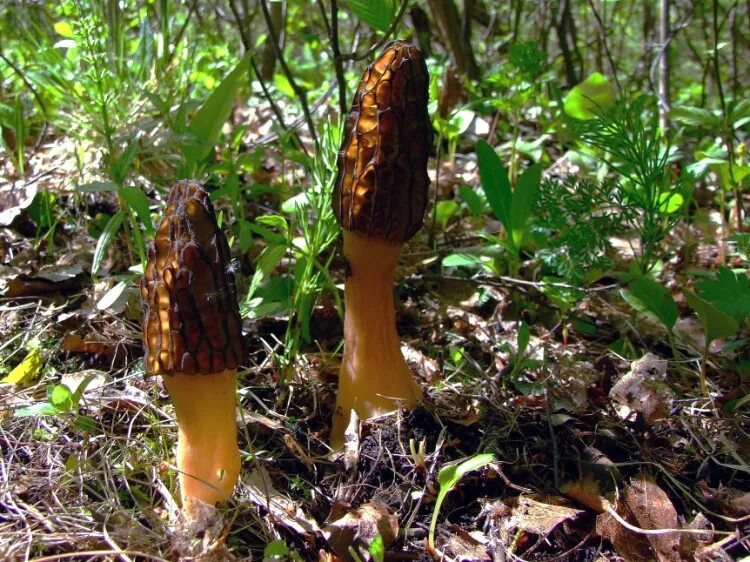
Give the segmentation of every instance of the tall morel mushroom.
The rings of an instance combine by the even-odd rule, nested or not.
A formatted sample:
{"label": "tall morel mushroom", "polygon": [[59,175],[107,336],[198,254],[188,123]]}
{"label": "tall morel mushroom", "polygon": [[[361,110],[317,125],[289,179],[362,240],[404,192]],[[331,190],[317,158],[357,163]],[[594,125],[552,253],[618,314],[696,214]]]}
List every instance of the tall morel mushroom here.
{"label": "tall morel mushroom", "polygon": [[235,407],[237,367],[246,359],[233,274],[229,265],[230,255],[227,240],[217,224],[215,213],[207,193],[198,182],[187,180],[173,185],[165,214],[148,254],[148,263],[140,286],[144,311],[144,336],[146,369],[150,375],[163,375],[165,384],[174,404],[178,426],[177,462],[184,512],[190,519],[198,507],[195,500],[213,504],[228,500],[239,477],[240,461],[237,439]]}
{"label": "tall morel mushroom", "polygon": [[396,327],[393,291],[395,270],[404,245],[421,227],[427,202],[429,181],[427,165],[433,134],[427,108],[429,78],[424,60],[416,47],[403,41],[394,41],[388,45],[380,56],[364,73],[345,124],[345,133],[338,160],[338,171],[332,202],[334,213],[343,228],[344,255],[349,267],[345,290],[344,354],[339,377],[339,386],[331,439],[334,448],[341,446],[352,409],[364,420],[394,410],[399,403],[408,408],[414,407],[422,394],[404,360]]}

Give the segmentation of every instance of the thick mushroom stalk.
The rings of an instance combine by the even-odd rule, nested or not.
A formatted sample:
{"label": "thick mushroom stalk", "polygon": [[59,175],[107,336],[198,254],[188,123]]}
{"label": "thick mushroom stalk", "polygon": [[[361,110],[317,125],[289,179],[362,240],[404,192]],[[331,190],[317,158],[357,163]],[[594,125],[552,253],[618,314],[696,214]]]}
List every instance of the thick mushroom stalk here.
{"label": "thick mushroom stalk", "polygon": [[405,243],[421,228],[426,205],[429,182],[427,164],[433,135],[427,109],[429,80],[425,63],[418,48],[402,41],[393,41],[365,72],[356,93],[351,111],[347,118],[344,138],[338,161],[338,173],[333,198],[333,210],[344,231],[344,252],[349,268],[345,289],[344,351],[331,439],[333,448],[341,447],[352,409],[363,419],[378,416],[402,406],[413,408],[421,397],[421,392],[404,360],[396,327],[393,294],[395,270]]}
{"label": "thick mushroom stalk", "polygon": [[226,501],[231,495],[239,475],[240,464],[236,425],[236,373],[245,356],[234,278],[229,263],[230,257],[227,239],[218,227],[213,207],[207,193],[198,182],[188,180],[177,183],[172,189],[165,214],[150,248],[148,262],[141,286],[144,311],[144,336],[146,368],[150,375],[163,375],[165,384],[174,404],[178,426],[177,462],[184,513],[191,519],[198,509],[197,500],[210,504]]}

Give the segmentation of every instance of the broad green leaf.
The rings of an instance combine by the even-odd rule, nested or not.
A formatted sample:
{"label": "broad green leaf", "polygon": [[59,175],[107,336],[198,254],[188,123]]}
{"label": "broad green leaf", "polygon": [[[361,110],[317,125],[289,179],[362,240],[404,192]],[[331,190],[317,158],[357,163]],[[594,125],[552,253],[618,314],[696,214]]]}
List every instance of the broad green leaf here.
{"label": "broad green leaf", "polygon": [[471,213],[475,215],[481,215],[484,211],[485,207],[485,203],[482,196],[469,186],[465,184],[461,184],[459,187],[459,194],[461,198],[466,204]]}
{"label": "broad green leaf", "polygon": [[96,306],[98,310],[105,310],[116,304],[130,284],[130,281],[120,281],[107,291],[97,303]]}
{"label": "broad green leaf", "polygon": [[722,267],[717,271],[715,279],[706,279],[697,283],[695,288],[699,296],[725,314],[734,318],[740,325],[750,313],[750,280],[746,273],[736,273],[727,267]]}
{"label": "broad green leaf", "polygon": [[459,205],[453,200],[442,200],[437,202],[435,210],[436,220],[441,227],[441,231],[445,231],[449,220],[454,216],[459,209]]}
{"label": "broad green leaf", "polygon": [[121,226],[125,212],[121,209],[115,214],[109,220],[98,240],[94,253],[91,272],[93,277],[96,275],[107,252],[114,238],[117,234]]}
{"label": "broad green leaf", "polygon": [[565,98],[564,103],[564,112],[575,119],[587,120],[595,117],[596,112],[607,109],[615,103],[617,95],[615,88],[609,80],[597,71],[570,90]]}
{"label": "broad green leaf", "polygon": [[286,213],[293,214],[310,206],[311,202],[309,194],[304,191],[284,201],[281,205],[281,210]]}
{"label": "broad green leaf", "polygon": [[255,221],[258,224],[272,228],[280,230],[283,234],[284,238],[288,237],[289,227],[287,220],[283,217],[279,215],[263,215],[256,218]]}
{"label": "broad green leaf", "polygon": [[463,253],[455,253],[447,255],[443,259],[441,264],[445,267],[477,267],[483,265],[483,257],[475,255]]}
{"label": "broad green leaf", "polygon": [[679,123],[692,126],[700,126],[708,128],[712,130],[717,130],[721,128],[722,124],[722,118],[719,114],[715,114],[710,110],[696,107],[684,106],[675,106],[669,113],[670,118]]}
{"label": "broad green leaf", "polygon": [[[494,461],[494,455],[489,453],[484,453],[482,454],[478,454],[464,461],[457,465],[456,476],[459,479],[467,473],[481,468]],[[451,487],[455,485],[459,480],[456,480]]]}
{"label": "broad green leaf", "polygon": [[63,384],[58,384],[48,388],[48,402],[59,412],[65,412],[69,411],[74,407],[73,394],[67,386]]}
{"label": "broad green leaf", "polygon": [[475,116],[475,112],[464,108],[455,113],[450,119],[452,124],[452,128],[455,132],[456,135],[461,135],[467,130],[473,121]]}
{"label": "broad green leaf", "polygon": [[250,59],[252,52],[248,52],[228,75],[221,82],[198,110],[191,121],[188,130],[194,137],[197,142],[183,144],[183,151],[189,164],[195,165],[207,156],[218,139],[224,124],[230,115],[234,99],[240,86],[247,77]]}
{"label": "broad green leaf", "polygon": [[26,208],[31,219],[41,228],[50,228],[55,222],[54,216],[52,210],[57,199],[55,195],[47,190],[43,190],[36,193],[31,202]]}
{"label": "broad green leaf", "polygon": [[30,350],[24,359],[0,382],[14,384],[20,384],[26,382],[30,382],[38,376],[44,363],[43,355],[40,349],[36,348]]}
{"label": "broad green leaf", "polygon": [[48,402],[40,402],[28,407],[17,409],[12,416],[19,418],[32,417],[32,416],[58,414],[57,410]]}
{"label": "broad green leaf", "polygon": [[485,140],[478,140],[476,148],[480,179],[486,197],[495,215],[501,222],[509,234],[512,232],[511,213],[512,196],[509,179],[507,173],[494,149]]}
{"label": "broad green leaf", "polygon": [[707,344],[719,338],[728,337],[734,335],[739,329],[739,324],[735,319],[727,315],[712,304],[704,300],[694,293],[688,290],[684,290],[688,303],[697,313],[704,329]]}
{"label": "broad green leaf", "polygon": [[254,274],[246,297],[246,301],[251,300],[255,293],[262,283],[270,274],[284,256],[287,250],[287,244],[274,244],[266,247],[261,254],[256,264],[256,270]]}
{"label": "broad green leaf", "polygon": [[677,212],[683,207],[684,199],[681,194],[674,192],[661,192],[658,198],[659,212],[663,214],[672,214]]}
{"label": "broad green leaf", "polygon": [[60,22],[56,22],[53,26],[54,31],[63,37],[68,38],[73,37],[74,33],[72,26],[68,22],[62,21]]}
{"label": "broad green leaf", "polygon": [[628,290],[633,299],[626,298],[631,305],[643,312],[649,312],[655,316],[664,324],[668,331],[672,331],[678,316],[677,306],[668,289],[649,278],[644,276],[640,276],[629,283]]}
{"label": "broad green leaf", "polygon": [[91,434],[97,434],[98,429],[98,425],[96,421],[92,418],[88,416],[82,415],[77,415],[75,420],[75,424],[76,428],[83,432]]}
{"label": "broad green leaf", "polygon": [[528,324],[524,321],[521,321],[518,331],[517,338],[517,354],[519,358],[524,355],[529,343],[530,337],[530,332]]}
{"label": "broad green leaf", "polygon": [[144,226],[145,230],[148,235],[153,236],[154,232],[154,228],[150,212],[150,201],[143,191],[135,187],[123,187],[118,190],[118,194],[136,214]]}
{"label": "broad green leaf", "polygon": [[286,76],[277,72],[274,76],[274,83],[277,89],[284,95],[289,98],[294,99],[296,94],[291,84]]}
{"label": "broad green leaf", "polygon": [[539,196],[542,170],[540,164],[534,164],[524,171],[519,179],[512,196],[511,207],[512,234],[515,247],[520,248],[525,233],[528,220]]}
{"label": "broad green leaf", "polygon": [[349,5],[352,11],[357,17],[371,27],[381,32],[386,32],[391,24],[396,14],[396,3],[391,0],[349,0]]}
{"label": "broad green leaf", "polygon": [[288,556],[289,552],[289,548],[283,540],[279,539],[268,543],[264,550],[264,558],[272,558],[270,559],[279,558],[284,558]]}
{"label": "broad green leaf", "polygon": [[244,219],[239,219],[239,244],[241,252],[245,252],[251,248],[253,242],[251,223]]}

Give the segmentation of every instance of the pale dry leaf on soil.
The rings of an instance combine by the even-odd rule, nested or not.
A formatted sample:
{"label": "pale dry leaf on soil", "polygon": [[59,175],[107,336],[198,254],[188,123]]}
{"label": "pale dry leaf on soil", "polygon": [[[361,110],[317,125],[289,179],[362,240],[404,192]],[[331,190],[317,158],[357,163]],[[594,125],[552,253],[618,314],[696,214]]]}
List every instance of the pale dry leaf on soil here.
{"label": "pale dry leaf on soil", "polygon": [[382,540],[383,549],[387,550],[397,537],[399,532],[399,526],[397,518],[389,512],[386,506],[377,502],[371,502],[363,505],[355,510],[351,511],[324,527],[322,532],[333,552],[346,560],[350,560],[348,549],[350,545],[364,562],[368,562],[374,559],[370,552],[369,547],[379,536]]}
{"label": "pale dry leaf on soil", "polygon": [[597,517],[596,528],[598,534],[612,543],[620,556],[629,562],[655,559],[661,562],[679,562],[683,560],[690,560],[698,545],[695,536],[669,531],[683,528],[676,511],[667,494],[647,476],[642,475],[633,479],[631,483],[613,504],[614,509],[621,518],[633,526],[648,530],[664,530],[660,533],[642,534],[628,529],[609,512],[602,513]]}
{"label": "pale dry leaf on soil", "polygon": [[576,361],[569,357],[562,357],[557,364],[557,371],[554,376],[555,383],[550,390],[551,400],[551,406],[553,411],[565,410],[571,412],[582,412],[588,407],[588,391],[602,377],[590,361]]}
{"label": "pale dry leaf on soil", "polygon": [[620,404],[617,410],[619,415],[624,419],[629,418],[633,411],[642,414],[646,423],[652,424],[667,417],[669,413],[674,395],[666,383],[667,361],[647,352],[642,358],[632,362],[630,371],[621,377],[611,389],[609,394],[611,398]]}
{"label": "pale dry leaf on soil", "polygon": [[258,465],[247,477],[243,477],[241,491],[252,503],[269,512],[275,520],[301,536],[311,538],[311,535],[319,533],[320,528],[314,518],[307,514],[292,500],[278,491],[273,484],[271,478],[266,469]]}
{"label": "pale dry leaf on soil", "polygon": [[451,533],[443,545],[443,553],[458,562],[490,562],[492,559],[487,550],[490,541],[484,534],[479,531],[468,532],[457,525],[451,525],[446,529]]}
{"label": "pale dry leaf on soil", "polygon": [[513,542],[519,531],[543,540],[560,525],[579,516],[584,511],[563,505],[567,501],[563,498],[550,496],[521,495],[521,496],[503,501],[499,500],[492,505],[485,507],[485,511],[504,514],[499,520],[494,523],[498,529],[501,542],[507,547]]}

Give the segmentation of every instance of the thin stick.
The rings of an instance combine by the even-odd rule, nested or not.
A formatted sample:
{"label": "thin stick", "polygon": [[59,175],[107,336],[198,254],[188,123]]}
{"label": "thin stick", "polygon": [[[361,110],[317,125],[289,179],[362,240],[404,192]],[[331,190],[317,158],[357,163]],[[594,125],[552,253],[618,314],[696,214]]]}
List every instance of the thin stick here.
{"label": "thin stick", "polygon": [[[256,78],[260,84],[264,97],[269,104],[281,128],[287,133],[292,133],[291,139],[296,148],[302,149],[307,155],[306,150],[294,127],[290,128],[286,124],[280,109],[271,95],[262,77],[253,54],[250,57],[250,63]],[[238,26],[241,40],[246,51],[251,51],[252,47],[251,42],[242,23],[242,19],[238,9],[234,0],[229,0],[229,5]]]}
{"label": "thin stick", "polygon": [[338,13],[337,0],[331,0],[331,8],[330,25],[327,18],[324,6],[322,0],[318,0],[317,3],[328,34],[332,52],[339,93],[339,108],[341,117],[347,114],[346,83],[344,73],[342,54],[340,50],[338,26]]}
{"label": "thin stick", "polygon": [[[276,54],[277,60],[283,72],[299,101],[310,133],[316,148],[319,148],[319,143],[307,100],[305,91],[299,86],[294,78],[281,50],[280,46],[273,40],[272,45]],[[266,0],[261,0],[260,4],[267,27],[271,36],[276,36],[276,31],[267,4]]]}
{"label": "thin stick", "polygon": [[717,534],[725,536],[731,536],[735,533],[730,532],[704,529],[645,529],[635,526],[628,522],[619,514],[615,510],[611,505],[605,505],[605,511],[621,524],[622,526],[635,533],[645,535],[663,535],[675,533],[686,534],[697,534],[701,535],[710,534]]}
{"label": "thin stick", "polygon": [[388,29],[380,40],[367,51],[361,55],[358,55],[354,52],[342,55],[342,60],[351,60],[358,61],[371,58],[373,54],[380,50],[385,44],[391,36],[400,22],[404,14],[409,0],[403,0],[399,11]]}

